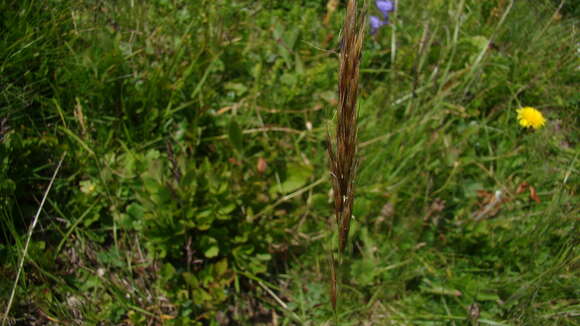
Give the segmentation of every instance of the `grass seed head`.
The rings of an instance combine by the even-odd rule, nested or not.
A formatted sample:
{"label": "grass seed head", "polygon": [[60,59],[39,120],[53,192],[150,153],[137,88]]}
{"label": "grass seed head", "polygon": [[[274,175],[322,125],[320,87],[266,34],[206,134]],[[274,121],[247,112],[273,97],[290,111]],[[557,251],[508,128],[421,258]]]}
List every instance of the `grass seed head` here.
{"label": "grass seed head", "polygon": [[334,141],[330,142],[329,149],[330,165],[334,195],[336,221],[339,229],[339,251],[343,252],[347,242],[354,199],[354,184],[357,162],[356,156],[357,148],[357,114],[356,109],[358,93],[359,69],[364,33],[365,20],[363,14],[360,20],[357,16],[357,6],[355,0],[349,0],[342,32],[342,44],[340,54],[340,63],[338,93],[336,132]]}

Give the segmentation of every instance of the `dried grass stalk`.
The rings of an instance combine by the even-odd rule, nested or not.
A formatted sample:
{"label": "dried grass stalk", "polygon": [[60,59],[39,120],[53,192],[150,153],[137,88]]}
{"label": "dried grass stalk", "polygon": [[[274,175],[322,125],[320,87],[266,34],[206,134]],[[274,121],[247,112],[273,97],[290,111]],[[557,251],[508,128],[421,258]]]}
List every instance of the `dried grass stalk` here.
{"label": "dried grass stalk", "polygon": [[331,252],[330,257],[330,267],[331,277],[330,298],[332,307],[334,311],[336,311],[338,291],[337,290],[337,283],[336,264],[334,258],[334,256]]}
{"label": "dried grass stalk", "polygon": [[334,140],[330,140],[328,149],[330,160],[331,177],[334,197],[336,222],[338,226],[339,238],[339,252],[343,253],[347,243],[354,200],[354,181],[356,173],[357,161],[356,155],[357,151],[357,116],[356,109],[358,92],[359,72],[359,67],[364,37],[365,17],[357,18],[357,7],[356,0],[348,0],[347,9],[343,28],[340,55],[340,65],[338,91],[337,122]]}

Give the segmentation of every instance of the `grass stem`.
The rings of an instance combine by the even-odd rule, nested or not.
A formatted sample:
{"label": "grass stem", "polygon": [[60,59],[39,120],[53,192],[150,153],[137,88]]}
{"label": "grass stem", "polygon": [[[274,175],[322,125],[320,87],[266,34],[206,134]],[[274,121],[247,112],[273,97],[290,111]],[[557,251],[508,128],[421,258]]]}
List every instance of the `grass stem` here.
{"label": "grass stem", "polygon": [[66,152],[62,154],[62,155],[45,192],[42,200],[31,225],[29,229],[24,249],[22,255],[20,259],[19,265],[16,276],[11,293],[4,315],[2,319],[2,326],[6,325],[8,318],[9,313],[14,299],[16,290],[21,273],[23,269],[24,260],[26,258],[30,242],[34,229],[37,224],[39,217],[55,179],[61,167],[63,161],[66,155]]}

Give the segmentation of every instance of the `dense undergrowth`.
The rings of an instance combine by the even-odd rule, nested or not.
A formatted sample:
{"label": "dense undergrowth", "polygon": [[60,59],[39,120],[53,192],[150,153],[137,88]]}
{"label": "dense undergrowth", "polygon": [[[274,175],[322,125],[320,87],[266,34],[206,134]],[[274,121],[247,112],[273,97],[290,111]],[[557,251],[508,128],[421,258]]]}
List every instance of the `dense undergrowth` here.
{"label": "dense undergrowth", "polygon": [[[58,159],[66,152],[65,160],[34,233],[9,320],[24,325],[59,324],[106,325],[276,324],[319,325],[334,321],[328,298],[328,256],[334,236],[329,193],[326,140],[335,105],[342,6],[333,11],[326,1],[55,1],[7,0],[0,3],[0,307],[8,300],[29,226]],[[579,100],[578,7],[573,2],[525,1],[399,1],[391,23],[367,38],[362,57],[359,115],[360,157],[350,259],[344,271],[338,318],[344,325],[513,325],[575,325],[580,311],[578,269]],[[536,132],[519,127],[515,110],[523,106],[535,106],[547,117],[547,125]]]}

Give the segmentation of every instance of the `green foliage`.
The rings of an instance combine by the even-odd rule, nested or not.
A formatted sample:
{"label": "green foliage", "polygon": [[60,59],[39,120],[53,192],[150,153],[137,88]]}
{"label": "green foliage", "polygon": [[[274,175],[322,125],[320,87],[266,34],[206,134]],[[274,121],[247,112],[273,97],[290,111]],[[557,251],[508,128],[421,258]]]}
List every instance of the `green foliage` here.
{"label": "green foliage", "polygon": [[[212,325],[227,324],[257,324],[259,320],[278,318],[281,324],[320,325],[335,319],[328,300],[328,255],[333,239],[325,141],[336,100],[337,57],[343,5],[324,24],[328,1],[56,1],[7,0],[0,5],[0,301],[6,302],[29,224],[61,152],[68,154],[34,234],[11,316],[19,323]],[[432,0],[399,2],[390,25],[366,39],[362,61],[359,115],[360,159],[354,213],[352,255],[340,272],[344,280],[338,318],[344,324],[461,324],[469,322],[468,307],[480,309],[479,323],[497,325],[573,324],[577,311],[578,247],[574,241],[578,228],[578,63],[573,1],[566,1],[558,15],[554,15],[560,1],[521,2]],[[518,127],[515,109],[530,105],[542,110],[549,123],[536,133]]]}

